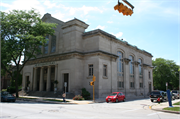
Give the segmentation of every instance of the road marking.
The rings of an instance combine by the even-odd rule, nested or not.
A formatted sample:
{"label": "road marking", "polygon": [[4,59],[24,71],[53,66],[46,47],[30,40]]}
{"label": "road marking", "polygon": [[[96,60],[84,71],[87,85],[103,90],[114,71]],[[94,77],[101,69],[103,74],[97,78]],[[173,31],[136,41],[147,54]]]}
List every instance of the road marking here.
{"label": "road marking", "polygon": [[152,113],[147,115],[147,116],[151,116],[156,115],[164,112],[158,112],[156,113]]}

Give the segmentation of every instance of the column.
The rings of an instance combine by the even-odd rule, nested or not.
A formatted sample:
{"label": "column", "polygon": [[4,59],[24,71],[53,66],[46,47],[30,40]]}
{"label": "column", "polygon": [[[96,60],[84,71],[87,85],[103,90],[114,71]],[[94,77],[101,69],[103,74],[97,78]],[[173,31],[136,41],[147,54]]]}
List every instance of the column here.
{"label": "column", "polygon": [[36,91],[37,89],[37,67],[34,68],[34,73],[33,86],[33,91]]}
{"label": "column", "polygon": [[40,74],[40,82],[39,87],[40,85],[40,90],[38,91],[43,91],[43,85],[44,81],[43,80],[43,75],[44,67],[41,67]]}
{"label": "column", "polygon": [[139,82],[139,76],[138,65],[139,63],[138,62],[134,62],[135,66],[135,72],[134,73],[135,77],[134,75],[135,83],[135,90],[136,96],[138,96]]}
{"label": "column", "polygon": [[125,95],[129,94],[128,93],[128,90],[130,90],[130,86],[129,77],[130,73],[129,68],[129,61],[131,61],[127,58],[124,58],[124,84],[125,88],[124,86],[125,90]]}
{"label": "column", "polygon": [[[56,80],[59,82],[58,80],[57,74],[58,74],[58,64],[55,65],[55,80]],[[58,84],[57,84],[58,85]],[[58,87],[58,86],[57,87]]]}
{"label": "column", "polygon": [[46,91],[50,91],[51,82],[50,75],[51,70],[51,66],[48,66],[47,74],[48,72],[47,77],[47,86],[46,84],[47,88],[46,86]]}
{"label": "column", "polygon": [[144,97],[146,97],[148,92],[148,74],[147,67],[145,66],[143,66],[143,85],[144,93]]}

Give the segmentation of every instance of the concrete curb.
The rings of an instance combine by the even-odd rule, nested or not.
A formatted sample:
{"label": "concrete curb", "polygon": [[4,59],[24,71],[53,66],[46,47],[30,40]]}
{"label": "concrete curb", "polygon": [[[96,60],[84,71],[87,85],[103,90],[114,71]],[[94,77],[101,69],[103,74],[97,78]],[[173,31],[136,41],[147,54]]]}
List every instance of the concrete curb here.
{"label": "concrete curb", "polygon": [[154,109],[153,106],[158,106],[156,105],[158,104],[149,106],[149,109],[156,111],[159,111],[169,113],[180,114],[180,110],[179,112],[177,111],[176,111],[163,110],[163,108],[167,108],[165,107],[158,109]]}

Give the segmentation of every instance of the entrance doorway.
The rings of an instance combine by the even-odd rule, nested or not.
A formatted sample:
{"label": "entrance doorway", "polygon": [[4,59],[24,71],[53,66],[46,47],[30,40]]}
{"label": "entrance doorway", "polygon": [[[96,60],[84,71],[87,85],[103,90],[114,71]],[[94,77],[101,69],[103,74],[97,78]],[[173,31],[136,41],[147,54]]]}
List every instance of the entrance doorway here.
{"label": "entrance doorway", "polygon": [[68,92],[68,86],[69,74],[67,73],[65,74],[64,75],[64,81],[63,85],[64,89],[63,87],[63,92],[65,92],[65,85],[64,87],[65,81],[67,85],[66,88],[66,92]]}

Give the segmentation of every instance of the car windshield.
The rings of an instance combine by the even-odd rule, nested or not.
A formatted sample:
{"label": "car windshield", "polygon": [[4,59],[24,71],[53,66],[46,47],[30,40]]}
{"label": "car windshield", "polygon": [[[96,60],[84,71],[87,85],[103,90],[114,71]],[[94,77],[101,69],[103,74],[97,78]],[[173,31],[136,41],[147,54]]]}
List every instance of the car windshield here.
{"label": "car windshield", "polygon": [[172,93],[177,93],[177,91],[172,91]]}
{"label": "car windshield", "polygon": [[151,92],[151,95],[156,94],[160,94],[160,92]]}
{"label": "car windshield", "polygon": [[113,96],[117,95],[117,93],[113,93],[108,96]]}

